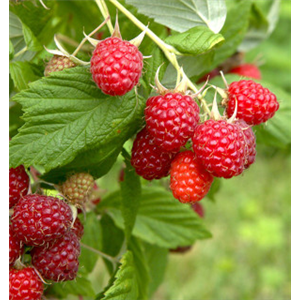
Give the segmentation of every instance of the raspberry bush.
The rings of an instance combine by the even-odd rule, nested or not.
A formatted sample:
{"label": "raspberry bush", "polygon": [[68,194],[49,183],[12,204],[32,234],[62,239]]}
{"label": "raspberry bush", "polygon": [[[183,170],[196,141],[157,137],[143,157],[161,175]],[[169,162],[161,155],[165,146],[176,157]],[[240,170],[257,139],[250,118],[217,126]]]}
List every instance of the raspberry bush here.
{"label": "raspberry bush", "polygon": [[[276,26],[274,11],[266,34],[262,13],[257,15],[252,12],[258,9],[255,1],[236,1],[230,6],[226,0],[208,1],[177,1],[173,7],[170,2],[145,0],[107,1],[40,1],[10,1],[10,90],[9,249],[9,265],[10,299],[67,299],[74,296],[80,299],[151,299],[163,280],[168,255],[186,253],[195,243],[212,237],[214,231],[208,228],[204,214],[205,202],[214,200],[216,194],[222,193],[222,186],[237,175],[247,177],[248,168],[255,164],[260,145],[267,144],[275,149],[290,145],[289,113],[290,104],[285,92],[270,82],[264,81],[263,74],[254,63],[246,62],[247,51],[259,45]],[[104,284],[100,279],[107,275],[111,279]],[[255,16],[257,23],[262,22],[264,26],[253,26]]]}

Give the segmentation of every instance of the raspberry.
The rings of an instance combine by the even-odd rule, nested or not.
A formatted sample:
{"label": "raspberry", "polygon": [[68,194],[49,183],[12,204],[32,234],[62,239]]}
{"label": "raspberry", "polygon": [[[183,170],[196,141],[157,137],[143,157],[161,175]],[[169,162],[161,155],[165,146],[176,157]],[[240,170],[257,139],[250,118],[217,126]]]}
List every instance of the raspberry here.
{"label": "raspberry", "polygon": [[13,268],[9,270],[9,300],[39,300],[42,298],[43,290],[43,283],[40,278],[32,267],[26,267],[20,270]]}
{"label": "raspberry", "polygon": [[233,115],[235,108],[236,102],[237,100],[237,113],[236,117],[243,120],[247,123],[251,125],[257,125],[264,122],[273,117],[275,113],[279,108],[279,104],[277,101],[276,96],[272,93],[266,88],[262,87],[262,85],[251,80],[240,80],[242,81],[233,82],[229,85],[228,92],[229,100],[228,98],[226,112],[229,117]]}
{"label": "raspberry", "polygon": [[79,218],[76,218],[72,228],[71,229],[76,235],[79,240],[81,239],[84,233],[84,227]]}
{"label": "raspberry", "polygon": [[69,206],[64,201],[54,197],[34,194],[30,194],[21,199],[15,207],[11,220],[12,228],[16,237],[26,245],[33,246],[39,246],[62,236],[72,224],[72,212]]}
{"label": "raspberry", "polygon": [[172,152],[178,152],[181,146],[185,145],[188,139],[192,137],[195,128],[199,120],[199,107],[192,97],[178,93],[166,93],[168,94],[151,97],[146,102],[145,114],[146,126],[148,131],[154,138],[154,142],[164,150]]}
{"label": "raspberry", "polygon": [[94,179],[93,176],[87,173],[76,173],[72,175],[61,185],[61,190],[64,196],[67,198],[68,202],[81,205],[87,201],[93,190],[94,183]]}
{"label": "raspberry", "polygon": [[159,179],[168,176],[171,163],[172,159],[174,158],[175,154],[165,152],[154,143],[154,139],[149,133],[145,127],[144,129],[139,132],[136,137],[133,144],[132,151],[131,164],[135,169],[137,174],[141,176],[146,180]]}
{"label": "raspberry", "polygon": [[213,181],[213,176],[204,169],[204,167],[197,162],[195,154],[189,150],[177,154],[171,164],[170,175],[170,188],[172,191],[174,198],[178,199],[181,203],[193,203],[201,200],[208,192],[210,188]]}
{"label": "raspberry", "polygon": [[80,254],[80,244],[78,239],[75,233],[70,229],[65,235],[58,239],[52,242],[49,246],[36,247],[35,246],[31,252],[33,266],[40,272],[44,279],[52,280],[56,282],[64,281],[68,280],[72,280],[76,278],[79,265],[78,259]]}
{"label": "raspberry", "polygon": [[10,224],[9,229],[9,265],[12,266],[13,266],[16,260],[22,255],[23,251],[23,246],[20,240],[16,238]]}
{"label": "raspberry", "polygon": [[44,76],[49,76],[51,72],[61,71],[64,69],[75,67],[76,65],[71,59],[65,56],[59,55],[54,55],[47,64],[45,69],[44,72]]}
{"label": "raspberry", "polygon": [[239,65],[231,69],[228,73],[231,73],[246,77],[248,77],[259,80],[261,79],[261,73],[259,69],[256,65],[247,63],[245,63],[240,65]]}
{"label": "raspberry", "polygon": [[9,169],[9,208],[12,208],[19,200],[21,198],[27,194],[29,189],[30,178],[29,177],[23,165],[17,166],[19,167]]}
{"label": "raspberry", "polygon": [[91,65],[90,69],[93,79],[99,88],[101,89],[103,93],[113,96],[121,96],[133,89],[133,88],[138,82],[142,72],[143,64],[143,57],[137,47],[129,42],[116,37],[109,37],[97,44],[94,50],[91,60]]}
{"label": "raspberry", "polygon": [[246,122],[242,120],[239,120],[235,123],[241,128],[244,135],[245,143],[245,158],[244,167],[245,169],[249,168],[249,166],[255,162],[256,152],[256,138],[254,133],[251,127]]}
{"label": "raspberry", "polygon": [[211,119],[202,123],[197,126],[192,140],[193,142],[193,149],[199,161],[205,168],[209,172],[216,177],[230,178],[238,175],[242,173],[244,169],[245,157],[245,142],[242,130],[238,125],[229,123],[225,120],[215,120]]}

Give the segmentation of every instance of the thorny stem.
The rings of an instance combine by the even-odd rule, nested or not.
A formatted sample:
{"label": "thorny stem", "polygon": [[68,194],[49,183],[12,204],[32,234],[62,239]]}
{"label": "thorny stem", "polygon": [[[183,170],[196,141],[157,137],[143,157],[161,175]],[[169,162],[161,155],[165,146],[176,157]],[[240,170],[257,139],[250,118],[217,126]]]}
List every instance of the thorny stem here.
{"label": "thorny stem", "polygon": [[[116,0],[111,0],[110,2],[125,15],[139,28],[146,33],[149,38],[158,45],[172,65],[173,65],[177,72],[177,82],[180,74],[182,77],[185,75],[183,69],[179,65],[177,60],[176,55],[181,55],[181,53],[171,46],[167,44],[157,36],[157,35],[141,22],[129,11],[121,4]],[[196,97],[201,101],[201,103],[205,112],[209,114],[210,111],[206,102],[200,94]],[[189,78],[187,78],[187,83],[188,87],[196,93],[198,90],[196,86],[191,82]]]}

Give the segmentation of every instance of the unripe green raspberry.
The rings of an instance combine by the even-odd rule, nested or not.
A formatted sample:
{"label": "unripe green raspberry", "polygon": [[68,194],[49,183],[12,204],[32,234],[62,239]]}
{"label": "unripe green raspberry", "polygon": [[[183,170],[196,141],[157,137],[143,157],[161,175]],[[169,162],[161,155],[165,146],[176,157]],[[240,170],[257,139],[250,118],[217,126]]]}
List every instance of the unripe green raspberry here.
{"label": "unripe green raspberry", "polygon": [[61,71],[64,69],[75,67],[76,65],[71,59],[65,56],[55,55],[54,55],[49,62],[48,62],[44,71],[44,76],[49,76],[51,72]]}
{"label": "unripe green raspberry", "polygon": [[94,179],[91,174],[85,173],[76,173],[69,177],[61,186],[61,191],[68,201],[73,204],[77,204],[81,205],[85,203],[88,199],[93,190],[94,180]]}

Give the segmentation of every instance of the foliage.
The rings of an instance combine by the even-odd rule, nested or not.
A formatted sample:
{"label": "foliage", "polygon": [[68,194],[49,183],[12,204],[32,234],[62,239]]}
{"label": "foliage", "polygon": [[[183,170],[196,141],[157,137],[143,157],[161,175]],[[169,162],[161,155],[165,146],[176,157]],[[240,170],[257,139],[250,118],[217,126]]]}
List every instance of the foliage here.
{"label": "foliage", "polygon": [[[11,1],[9,18],[10,26],[9,61],[10,67],[10,168],[21,164],[38,169],[43,180],[53,185],[63,181],[68,173],[86,171],[93,175],[100,187],[104,189],[105,195],[94,211],[88,212],[83,220],[85,228],[83,243],[106,255],[101,262],[98,254],[83,247],[80,259],[80,269],[77,282],[56,283],[46,289],[45,294],[62,299],[72,299],[80,295],[87,299],[150,299],[160,286],[168,265],[169,249],[183,246],[207,244],[219,236],[213,222],[220,224],[221,220],[210,216],[207,221],[201,220],[191,208],[180,203],[172,197],[165,180],[148,182],[138,177],[130,163],[130,152],[134,136],[144,125],[143,115],[146,99],[156,91],[152,88],[156,71],[160,65],[160,78],[165,86],[174,87],[178,75],[171,56],[146,35],[139,48],[145,57],[143,74],[136,89],[121,97],[113,97],[103,94],[93,82],[88,66],[79,66],[54,73],[47,77],[43,77],[44,63],[52,57],[46,50],[55,48],[54,35],[58,38],[65,48],[72,53],[84,37],[82,30],[88,33],[95,29],[104,19],[99,9],[101,1],[43,1],[48,10],[38,0],[28,1]],[[195,0],[171,1],[127,0],[123,1],[105,1],[112,20],[116,20],[116,8],[114,2],[120,3],[135,17],[150,28],[157,37],[175,53],[179,64],[196,87],[200,87],[197,82],[201,76],[230,60],[236,52],[242,51],[249,62],[257,54],[257,48],[261,53],[274,48],[276,53],[281,53],[281,40],[277,41],[277,48],[270,41],[276,32],[278,23],[281,10],[280,1],[259,1],[219,0],[215,1]],[[290,84],[288,79],[279,84],[267,62],[262,68],[263,78],[262,83],[278,96],[281,108],[267,125],[255,126],[258,148],[263,150],[261,155],[271,150],[288,156],[291,140],[290,113],[291,109]],[[227,181],[216,180],[208,196],[204,200],[210,209],[229,199],[221,199],[220,193],[229,196],[231,185],[226,189]],[[133,24],[132,20],[119,11],[118,16],[122,38],[130,40],[142,31]],[[221,269],[221,276],[227,276],[232,267],[230,258],[224,258],[216,268]],[[78,58],[88,62],[94,48],[86,43],[78,54]],[[240,231],[246,243],[255,240],[249,224],[243,225]],[[280,282],[280,278],[270,276],[273,266],[269,266],[259,274],[265,281]],[[256,220],[258,230],[271,226],[266,216],[262,221]],[[222,298],[223,295],[203,292],[201,299]],[[276,63],[289,75],[289,63],[283,59],[284,64],[276,59]],[[219,76],[209,82],[224,89],[224,83]],[[176,295],[168,291],[165,282],[162,287],[166,300]],[[110,36],[109,26],[103,26],[101,30],[102,38]],[[225,74],[226,79],[229,84],[240,77]],[[214,94],[209,90],[205,99],[211,104]],[[123,182],[117,181],[121,169],[125,174]],[[270,231],[280,227],[274,219]],[[252,296],[242,293],[233,295],[237,298]],[[237,178],[234,190],[242,187]],[[190,294],[182,293],[188,297],[195,297],[198,291]],[[243,197],[232,190],[233,198]],[[273,160],[269,160],[263,167],[269,168]],[[107,269],[99,272],[99,264]],[[274,57],[268,53],[272,66]],[[268,183],[269,177],[261,178]],[[255,180],[255,176],[251,175],[249,180]],[[264,247],[264,241],[260,241],[260,246]],[[258,201],[264,201],[261,194]]]}

